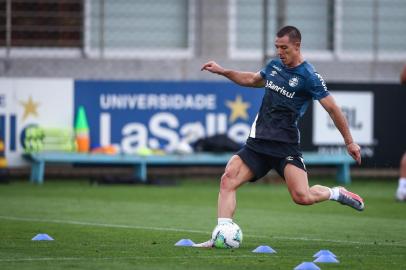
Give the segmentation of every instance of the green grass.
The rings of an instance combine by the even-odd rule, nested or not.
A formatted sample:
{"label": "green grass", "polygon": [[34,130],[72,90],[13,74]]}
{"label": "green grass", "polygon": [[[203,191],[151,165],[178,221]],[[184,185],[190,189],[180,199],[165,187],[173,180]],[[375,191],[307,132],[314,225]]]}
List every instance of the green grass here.
{"label": "green grass", "polygon": [[[196,242],[207,240],[216,222],[216,205],[218,186],[214,181],[185,181],[173,187],[131,185],[101,186],[90,185],[87,181],[53,181],[47,180],[43,186],[35,186],[25,182],[16,182],[0,186],[0,269],[237,269],[292,269],[301,262],[313,260],[312,255],[321,249],[329,249],[338,256],[340,264],[319,264],[321,269],[392,269],[405,269],[406,257],[406,204],[393,201],[397,181],[355,181],[350,189],[359,192],[366,200],[366,210],[361,213],[333,202],[328,202],[308,207],[293,204],[284,185],[258,183],[245,185],[238,191],[238,207],[235,219],[244,232],[243,247],[234,250],[201,249],[173,246],[180,238],[189,238]],[[257,254],[250,252],[259,245],[270,245],[278,254]],[[30,241],[37,233],[47,233],[56,241]],[[333,185],[331,181],[321,180],[322,184]]]}

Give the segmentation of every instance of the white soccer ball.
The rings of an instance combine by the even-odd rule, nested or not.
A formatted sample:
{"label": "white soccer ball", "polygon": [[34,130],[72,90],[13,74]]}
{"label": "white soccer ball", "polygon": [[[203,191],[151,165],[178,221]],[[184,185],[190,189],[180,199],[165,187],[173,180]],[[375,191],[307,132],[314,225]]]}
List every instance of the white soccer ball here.
{"label": "white soccer ball", "polygon": [[396,199],[400,201],[406,201],[406,189],[398,188],[396,194]]}
{"label": "white soccer ball", "polygon": [[227,223],[223,223],[216,226],[212,233],[212,239],[214,243],[214,247],[219,248],[239,248],[242,242],[243,238],[242,230],[240,228],[236,223],[232,222],[225,222]]}

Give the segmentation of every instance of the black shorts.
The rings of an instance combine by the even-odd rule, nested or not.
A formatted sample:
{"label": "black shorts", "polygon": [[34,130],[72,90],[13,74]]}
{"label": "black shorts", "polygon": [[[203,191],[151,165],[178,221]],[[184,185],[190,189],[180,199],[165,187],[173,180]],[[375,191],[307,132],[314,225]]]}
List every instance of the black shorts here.
{"label": "black shorts", "polygon": [[288,163],[293,165],[305,171],[306,169],[302,156],[297,156],[277,157],[257,152],[251,149],[245,146],[236,153],[251,170],[255,174],[254,178],[249,181],[253,182],[266,175],[271,169],[275,169],[280,176],[284,178],[284,168]]}

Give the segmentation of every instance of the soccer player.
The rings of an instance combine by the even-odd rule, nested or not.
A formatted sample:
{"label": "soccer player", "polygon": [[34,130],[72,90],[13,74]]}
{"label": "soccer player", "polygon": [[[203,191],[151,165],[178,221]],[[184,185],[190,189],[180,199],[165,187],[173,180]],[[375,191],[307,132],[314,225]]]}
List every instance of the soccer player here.
{"label": "soccer player", "polygon": [[[269,170],[274,169],[284,178],[291,196],[294,202],[301,205],[310,205],[329,200],[333,200],[360,211],[364,210],[364,203],[361,197],[341,187],[331,188],[319,185],[309,187],[306,169],[299,145],[300,135],[297,125],[299,119],[304,113],[312,99],[318,100],[330,116],[343,137],[348,152],[359,164],[361,163],[360,146],[354,142],[345,118],[342,112],[329,92],[323,79],[303,57],[301,53],[301,33],[295,26],[285,26],[278,31],[275,41],[275,48],[279,59],[272,60],[259,72],[244,72],[224,68],[212,60],[203,65],[201,71],[207,71],[223,76],[240,85],[251,87],[266,87],[261,106],[252,126],[249,137],[244,147],[230,159],[221,178],[218,200],[218,223],[231,222],[236,206],[236,191],[240,186],[249,181],[255,181],[267,174]],[[212,247],[214,241],[210,240],[199,244],[195,244],[196,247]]]}
{"label": "soccer player", "polygon": [[403,156],[400,163],[400,170],[398,187],[396,191],[396,199],[400,201],[405,201],[406,203],[406,151],[403,155]]}
{"label": "soccer player", "polygon": [[[406,201],[406,152],[405,152],[402,157],[400,163],[399,181],[397,190],[396,191],[396,199],[400,201]],[[401,72],[400,80],[400,84],[406,86],[406,66],[405,64]]]}

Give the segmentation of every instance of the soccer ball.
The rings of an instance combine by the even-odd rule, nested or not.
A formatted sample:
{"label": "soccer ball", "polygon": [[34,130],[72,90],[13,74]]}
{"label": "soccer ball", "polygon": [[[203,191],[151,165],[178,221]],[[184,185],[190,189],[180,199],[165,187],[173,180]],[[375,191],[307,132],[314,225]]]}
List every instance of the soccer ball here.
{"label": "soccer ball", "polygon": [[219,248],[239,248],[241,244],[243,239],[243,235],[241,230],[239,226],[235,223],[231,222],[225,222],[227,223],[223,223],[216,226],[212,233],[212,239],[214,243],[214,247]]}

